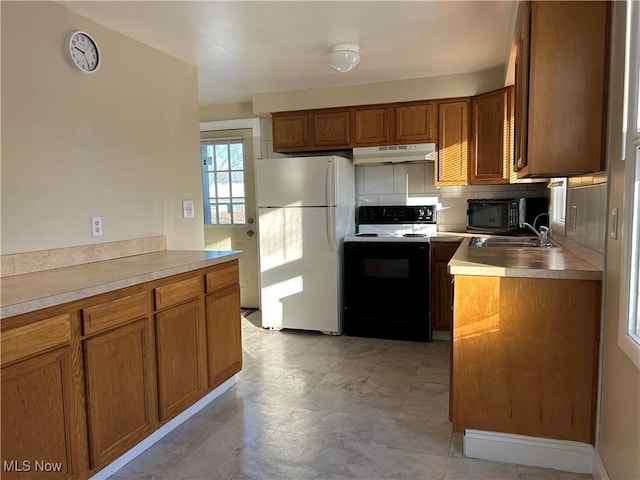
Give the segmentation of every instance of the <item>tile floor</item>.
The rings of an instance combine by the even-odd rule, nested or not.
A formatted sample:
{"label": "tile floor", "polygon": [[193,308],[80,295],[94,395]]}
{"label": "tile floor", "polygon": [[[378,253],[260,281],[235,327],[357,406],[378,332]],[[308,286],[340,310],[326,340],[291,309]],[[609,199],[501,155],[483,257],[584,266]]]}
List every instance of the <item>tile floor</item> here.
{"label": "tile floor", "polygon": [[287,331],[275,332],[262,330],[252,314],[251,321],[243,319],[244,369],[237,377],[237,384],[110,478],[114,480],[135,479],[257,479],[393,479],[584,480],[592,476],[462,458],[461,435],[452,435],[451,424],[448,420],[449,342],[419,343],[349,337],[330,337],[318,333]]}

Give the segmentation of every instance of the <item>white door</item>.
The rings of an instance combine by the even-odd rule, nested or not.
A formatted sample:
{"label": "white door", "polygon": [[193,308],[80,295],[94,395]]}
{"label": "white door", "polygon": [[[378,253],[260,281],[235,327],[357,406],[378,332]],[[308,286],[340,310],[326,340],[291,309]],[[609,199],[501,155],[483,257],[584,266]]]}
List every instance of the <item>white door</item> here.
{"label": "white door", "polygon": [[201,131],[201,160],[203,175],[203,193],[205,205],[205,250],[243,250],[239,261],[241,298],[241,305],[246,308],[259,308],[257,245],[252,134],[250,129],[243,130]]}

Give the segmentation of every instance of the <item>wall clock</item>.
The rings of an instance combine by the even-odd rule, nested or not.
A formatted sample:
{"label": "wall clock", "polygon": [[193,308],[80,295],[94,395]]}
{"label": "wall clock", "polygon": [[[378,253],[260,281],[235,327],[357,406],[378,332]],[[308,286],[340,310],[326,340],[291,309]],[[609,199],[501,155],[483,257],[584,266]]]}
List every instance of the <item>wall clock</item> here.
{"label": "wall clock", "polygon": [[91,73],[96,71],[100,64],[100,54],[98,46],[95,40],[88,34],[82,31],[74,31],[69,33],[65,41],[68,55],[72,65],[85,73]]}

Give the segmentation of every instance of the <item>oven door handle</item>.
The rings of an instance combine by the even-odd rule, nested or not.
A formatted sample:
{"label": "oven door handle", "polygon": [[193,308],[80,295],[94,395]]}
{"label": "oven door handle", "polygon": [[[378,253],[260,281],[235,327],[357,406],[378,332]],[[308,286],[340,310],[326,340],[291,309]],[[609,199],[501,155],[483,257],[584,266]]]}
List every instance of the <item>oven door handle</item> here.
{"label": "oven door handle", "polygon": [[333,252],[335,249],[335,239],[336,235],[335,228],[335,207],[330,206],[326,208],[326,230],[328,247],[330,252]]}

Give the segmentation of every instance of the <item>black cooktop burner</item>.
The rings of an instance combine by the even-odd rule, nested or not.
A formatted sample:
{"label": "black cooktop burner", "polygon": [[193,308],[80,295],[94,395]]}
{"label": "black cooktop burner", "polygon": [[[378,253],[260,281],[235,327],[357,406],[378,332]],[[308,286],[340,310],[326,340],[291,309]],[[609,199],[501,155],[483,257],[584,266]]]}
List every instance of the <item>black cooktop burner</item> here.
{"label": "black cooktop burner", "polygon": [[402,235],[405,237],[425,237],[428,235],[417,233],[406,233]]}

